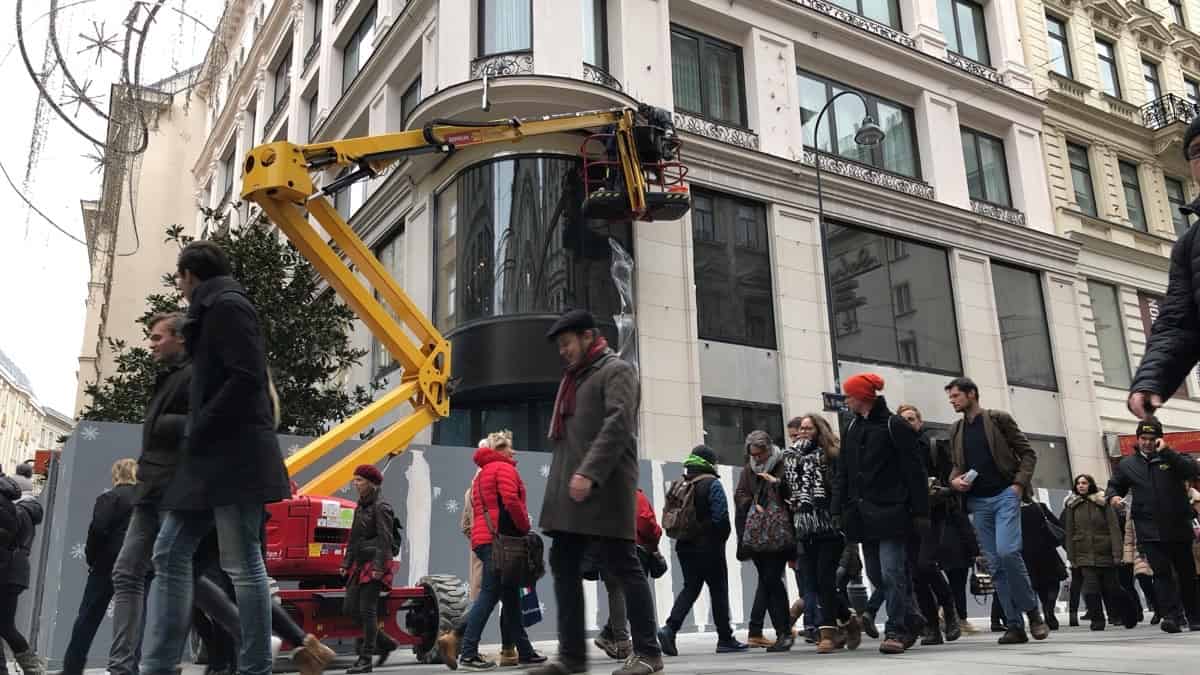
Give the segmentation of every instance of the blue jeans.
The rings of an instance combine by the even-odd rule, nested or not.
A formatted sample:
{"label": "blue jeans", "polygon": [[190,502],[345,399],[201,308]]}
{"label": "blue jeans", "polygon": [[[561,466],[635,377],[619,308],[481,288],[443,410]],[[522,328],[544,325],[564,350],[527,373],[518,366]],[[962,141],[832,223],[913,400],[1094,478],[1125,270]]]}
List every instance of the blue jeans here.
{"label": "blue jeans", "polygon": [[241,640],[238,668],[239,675],[268,675],[273,671],[270,645],[271,625],[271,601],[267,576],[261,553],[261,535],[264,511],[261,504],[216,506],[211,512],[165,511],[153,552],[155,574],[148,603],[146,641],[140,670],[143,675],[173,675],[179,667],[188,634],[193,601],[193,557],[201,541],[215,524],[222,568],[233,580],[240,620]]}
{"label": "blue jeans", "polygon": [[504,637],[513,641],[521,658],[533,655],[534,649],[528,638],[522,620],[519,590],[518,586],[502,584],[498,571],[493,567],[491,550],[492,544],[484,544],[474,549],[474,553],[483,563],[480,591],[469,612],[467,626],[460,649],[463,658],[478,656],[478,646],[482,632],[498,601],[503,603],[500,619]]}
{"label": "blue jeans", "polygon": [[[886,617],[885,630],[886,636],[898,638],[906,634],[911,623],[908,619],[913,612],[911,580],[908,564],[907,541],[905,537],[863,542],[865,561],[877,560],[879,565],[878,578],[872,581],[877,584],[876,590],[882,595],[886,609]],[[873,562],[867,562],[873,568]]]}
{"label": "blue jeans", "polygon": [[981,548],[991,570],[996,591],[996,598],[1001,604],[1009,628],[1024,628],[1025,622],[1024,613],[1038,608],[1039,604],[1022,557],[1022,533],[1020,509],[1020,499],[1011,488],[1007,488],[999,494],[988,498],[968,496],[967,503],[968,510],[972,513]]}

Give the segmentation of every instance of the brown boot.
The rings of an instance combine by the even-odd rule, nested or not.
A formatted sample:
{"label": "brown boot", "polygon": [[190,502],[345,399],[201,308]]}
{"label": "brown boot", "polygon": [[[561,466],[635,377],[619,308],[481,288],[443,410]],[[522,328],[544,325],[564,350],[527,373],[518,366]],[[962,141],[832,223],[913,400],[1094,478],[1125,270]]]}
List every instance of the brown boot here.
{"label": "brown boot", "polygon": [[457,670],[458,662],[459,636],[452,630],[443,632],[436,640],[436,645],[441,656],[443,663],[451,670]]}
{"label": "brown boot", "polygon": [[307,634],[303,642],[292,654],[292,659],[301,675],[320,675],[334,660],[336,656],[333,650],[319,641],[313,634]]}
{"label": "brown boot", "polygon": [[771,647],[774,643],[774,641],[766,639],[764,635],[757,635],[755,636],[749,636],[747,642],[752,648]]}
{"label": "brown boot", "polygon": [[845,635],[845,647],[851,650],[855,650],[861,645],[862,637],[862,622],[856,614],[852,614],[847,623],[842,627]]}
{"label": "brown boot", "polygon": [[836,628],[829,626],[821,626],[819,629],[819,639],[817,643],[816,650],[817,654],[827,654],[834,653],[838,648],[835,642]]}

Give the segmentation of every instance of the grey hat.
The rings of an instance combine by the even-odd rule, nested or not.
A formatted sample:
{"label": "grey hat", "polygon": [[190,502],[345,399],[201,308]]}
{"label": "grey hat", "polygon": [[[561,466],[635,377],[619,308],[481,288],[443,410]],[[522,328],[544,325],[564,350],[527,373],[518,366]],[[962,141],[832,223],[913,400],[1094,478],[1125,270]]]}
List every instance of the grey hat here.
{"label": "grey hat", "polygon": [[553,324],[546,334],[547,340],[553,340],[560,334],[566,332],[580,332],[584,330],[596,330],[596,323],[594,317],[589,311],[581,309],[574,309],[566,312]]}

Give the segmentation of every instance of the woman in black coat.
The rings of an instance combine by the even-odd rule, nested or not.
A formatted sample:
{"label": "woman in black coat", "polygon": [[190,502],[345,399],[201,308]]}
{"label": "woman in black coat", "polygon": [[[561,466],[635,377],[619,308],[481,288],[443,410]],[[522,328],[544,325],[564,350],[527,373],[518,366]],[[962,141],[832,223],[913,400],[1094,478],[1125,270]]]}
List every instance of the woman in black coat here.
{"label": "woman in black coat", "polygon": [[[1041,604],[1046,623],[1054,631],[1059,625],[1054,612],[1061,582],[1067,578],[1067,568],[1058,551],[1061,544],[1059,537],[1063,530],[1062,522],[1043,504],[1032,500],[1032,495],[1025,495],[1021,505],[1022,555],[1029,574],[1031,585]],[[997,603],[993,602],[992,609],[993,631],[1003,622],[1003,618],[997,616]]]}
{"label": "woman in black coat", "polygon": [[352,675],[373,672],[372,652],[379,652],[380,664],[395,647],[395,642],[379,631],[378,612],[378,599],[383,589],[390,588],[394,572],[393,557],[393,521],[395,517],[392,506],[384,500],[380,489],[383,481],[382,472],[373,465],[361,465],[355,469],[353,484],[359,495],[342,569],[342,576],[348,579],[344,607],[345,614],[358,620],[363,630],[363,638],[358,659],[346,672]]}
{"label": "woman in black coat", "polygon": [[970,573],[975,561],[981,554],[977,536],[973,526],[963,506],[959,504],[948,512],[938,552],[938,563],[946,575],[963,632],[972,633],[975,629],[967,619],[967,591]]}
{"label": "woman in black coat", "polygon": [[[20,487],[9,477],[0,475],[0,505],[14,520],[14,530],[11,534],[11,554],[3,557],[6,564],[0,573],[0,636],[10,647],[18,664],[26,675],[43,675],[44,669],[41,660],[18,629],[15,620],[19,597],[29,586],[31,575],[31,552],[37,526],[41,523],[43,516],[43,507],[33,496],[23,495]],[[0,669],[7,670],[3,660],[3,650],[0,648]]]}

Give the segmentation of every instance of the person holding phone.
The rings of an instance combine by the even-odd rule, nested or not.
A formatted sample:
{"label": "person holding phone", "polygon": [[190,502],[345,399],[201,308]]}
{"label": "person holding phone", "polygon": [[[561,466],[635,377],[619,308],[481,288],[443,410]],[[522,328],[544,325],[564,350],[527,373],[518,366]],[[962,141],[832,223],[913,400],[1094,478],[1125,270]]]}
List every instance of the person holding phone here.
{"label": "person holding phone", "polygon": [[963,377],[954,379],[945,388],[953,409],[964,416],[951,428],[951,452],[952,456],[951,487],[966,496],[968,511],[972,513],[983,551],[994,577],[997,599],[1002,603],[1007,629],[998,644],[1018,644],[1028,642],[1025,620],[1029,621],[1029,632],[1036,641],[1049,637],[1049,626],[1043,618],[1022,554],[1021,501],[1029,492],[1037,458],[1035,451],[1010,414],[1002,411],[985,409],[979,404],[979,389],[971,379]]}

